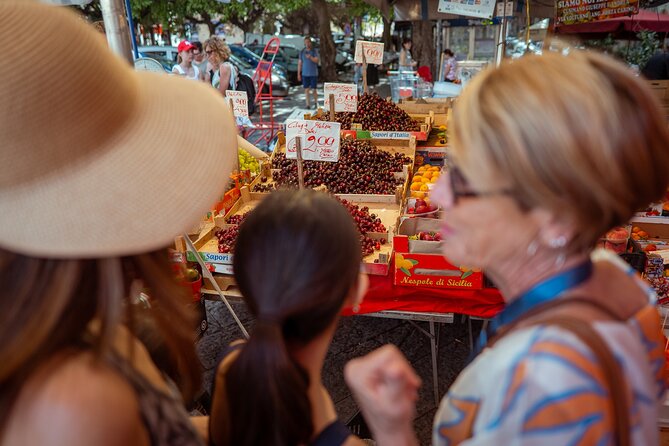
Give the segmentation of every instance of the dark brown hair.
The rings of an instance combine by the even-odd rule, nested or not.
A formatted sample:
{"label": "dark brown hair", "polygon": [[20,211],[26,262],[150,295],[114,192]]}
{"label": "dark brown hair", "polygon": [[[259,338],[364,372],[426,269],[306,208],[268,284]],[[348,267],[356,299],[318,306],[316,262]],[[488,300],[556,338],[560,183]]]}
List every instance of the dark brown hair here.
{"label": "dark brown hair", "polygon": [[[36,369],[55,354],[65,349],[93,350],[98,358],[108,353],[117,327],[123,316],[124,302],[127,316],[126,322],[132,332],[133,310],[126,298],[132,281],[140,279],[153,299],[154,307],[151,312],[163,340],[167,344],[177,366],[181,389],[188,397],[198,390],[200,375],[199,364],[193,347],[194,319],[185,309],[190,297],[183,288],[177,284],[165,250],[119,258],[89,259],[47,259],[31,257],[0,249],[0,385],[0,439],[22,387]],[[93,320],[100,321],[100,329],[95,333],[88,329]]]}
{"label": "dark brown hair", "polygon": [[313,191],[280,191],[272,194],[253,211],[241,226],[235,250],[234,265],[235,277],[251,313],[258,319],[253,333],[226,374],[226,387],[229,419],[221,421],[227,424],[229,438],[211,438],[218,445],[250,446],[255,445],[292,446],[309,443],[314,433],[308,396],[309,379],[307,373],[291,356],[291,350],[312,341],[334,322],[357,282],[361,258],[359,235],[350,216],[343,206],[327,194]]}

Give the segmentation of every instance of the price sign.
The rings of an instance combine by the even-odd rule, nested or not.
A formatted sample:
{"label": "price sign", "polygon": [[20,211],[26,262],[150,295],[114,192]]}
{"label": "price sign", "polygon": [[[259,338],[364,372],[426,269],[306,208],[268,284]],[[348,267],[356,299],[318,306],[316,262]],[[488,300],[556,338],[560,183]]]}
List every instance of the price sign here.
{"label": "price sign", "polygon": [[366,62],[369,64],[383,64],[384,44],[379,42],[371,42],[359,40],[356,42],[355,61],[357,63],[363,63],[363,51],[365,56]]}
{"label": "price sign", "polygon": [[357,87],[355,84],[331,83],[326,82],[324,85],[325,108],[329,109],[330,104],[329,103],[330,94],[334,94],[335,108],[335,112],[351,112],[355,113],[357,110]]}
{"label": "price sign", "polygon": [[340,123],[311,120],[286,120],[286,157],[292,159],[297,158],[296,147],[296,138],[301,138],[302,158],[307,160],[337,162],[339,160],[340,144]]}
{"label": "price sign", "polygon": [[233,113],[235,117],[248,117],[248,99],[246,91],[230,91],[229,89],[226,93],[226,97],[228,100],[232,100],[233,109]]}
{"label": "price sign", "polygon": [[501,2],[497,3],[496,13],[496,17],[512,17],[513,15],[513,1],[504,1],[506,2]]}

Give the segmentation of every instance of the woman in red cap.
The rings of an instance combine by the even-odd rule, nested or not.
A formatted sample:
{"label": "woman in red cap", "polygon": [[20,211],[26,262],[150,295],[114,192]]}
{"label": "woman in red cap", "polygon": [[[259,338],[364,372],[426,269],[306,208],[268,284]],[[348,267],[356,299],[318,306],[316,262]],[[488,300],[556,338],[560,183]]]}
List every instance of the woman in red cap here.
{"label": "woman in red cap", "polygon": [[193,65],[193,50],[195,47],[190,41],[184,40],[177,46],[178,54],[178,62],[172,69],[172,73],[174,73],[183,76],[188,79],[193,80],[204,80],[204,77],[197,66]]}

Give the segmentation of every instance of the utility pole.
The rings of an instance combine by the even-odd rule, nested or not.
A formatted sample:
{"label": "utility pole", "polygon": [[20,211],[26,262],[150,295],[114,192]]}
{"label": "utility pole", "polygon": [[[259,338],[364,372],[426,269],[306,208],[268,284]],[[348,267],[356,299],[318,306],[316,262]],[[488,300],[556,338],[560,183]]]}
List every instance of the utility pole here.
{"label": "utility pole", "polygon": [[109,46],[113,52],[121,56],[125,59],[132,65],[134,65],[133,50],[131,43],[131,34],[128,25],[125,7],[124,0],[100,0],[100,4],[105,28],[106,35]]}

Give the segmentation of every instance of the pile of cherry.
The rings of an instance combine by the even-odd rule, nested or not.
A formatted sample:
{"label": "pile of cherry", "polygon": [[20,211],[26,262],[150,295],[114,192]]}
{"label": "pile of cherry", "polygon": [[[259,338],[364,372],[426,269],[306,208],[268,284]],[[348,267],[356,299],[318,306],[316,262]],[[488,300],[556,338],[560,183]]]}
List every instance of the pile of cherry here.
{"label": "pile of cherry", "polygon": [[[335,163],[330,162],[308,161],[303,162],[303,173],[305,187],[313,188],[323,185],[332,193],[345,194],[394,194],[397,186],[404,181],[395,177],[395,172],[402,172],[404,164],[411,164],[411,159],[399,153],[392,154],[378,149],[367,141],[348,139],[342,139],[340,149],[340,160]],[[278,187],[298,187],[297,162],[286,158],[284,153],[275,153],[273,161],[273,178]]]}
{"label": "pile of cherry", "polygon": [[227,222],[231,227],[224,229],[219,228],[213,233],[218,240],[218,253],[233,253],[235,244],[239,229],[239,226],[249,214],[249,211],[241,215],[234,215],[229,218]]}
{"label": "pile of cherry", "polygon": [[[353,123],[361,124],[363,130],[378,131],[419,131],[420,125],[415,121],[405,112],[390,101],[385,100],[376,93],[366,94],[361,95],[358,101],[358,109],[356,113],[346,112],[339,112],[335,113],[335,121],[341,123],[341,130],[350,130]],[[319,120],[329,121],[329,113],[319,116]]]}
{"label": "pile of cherry", "polygon": [[363,257],[370,255],[375,251],[379,251],[382,245],[386,243],[386,239],[375,240],[366,235],[370,232],[385,233],[387,230],[378,217],[374,214],[369,214],[369,208],[365,206],[361,207],[343,199],[337,198],[347,210],[353,219],[360,234],[360,240]]}

